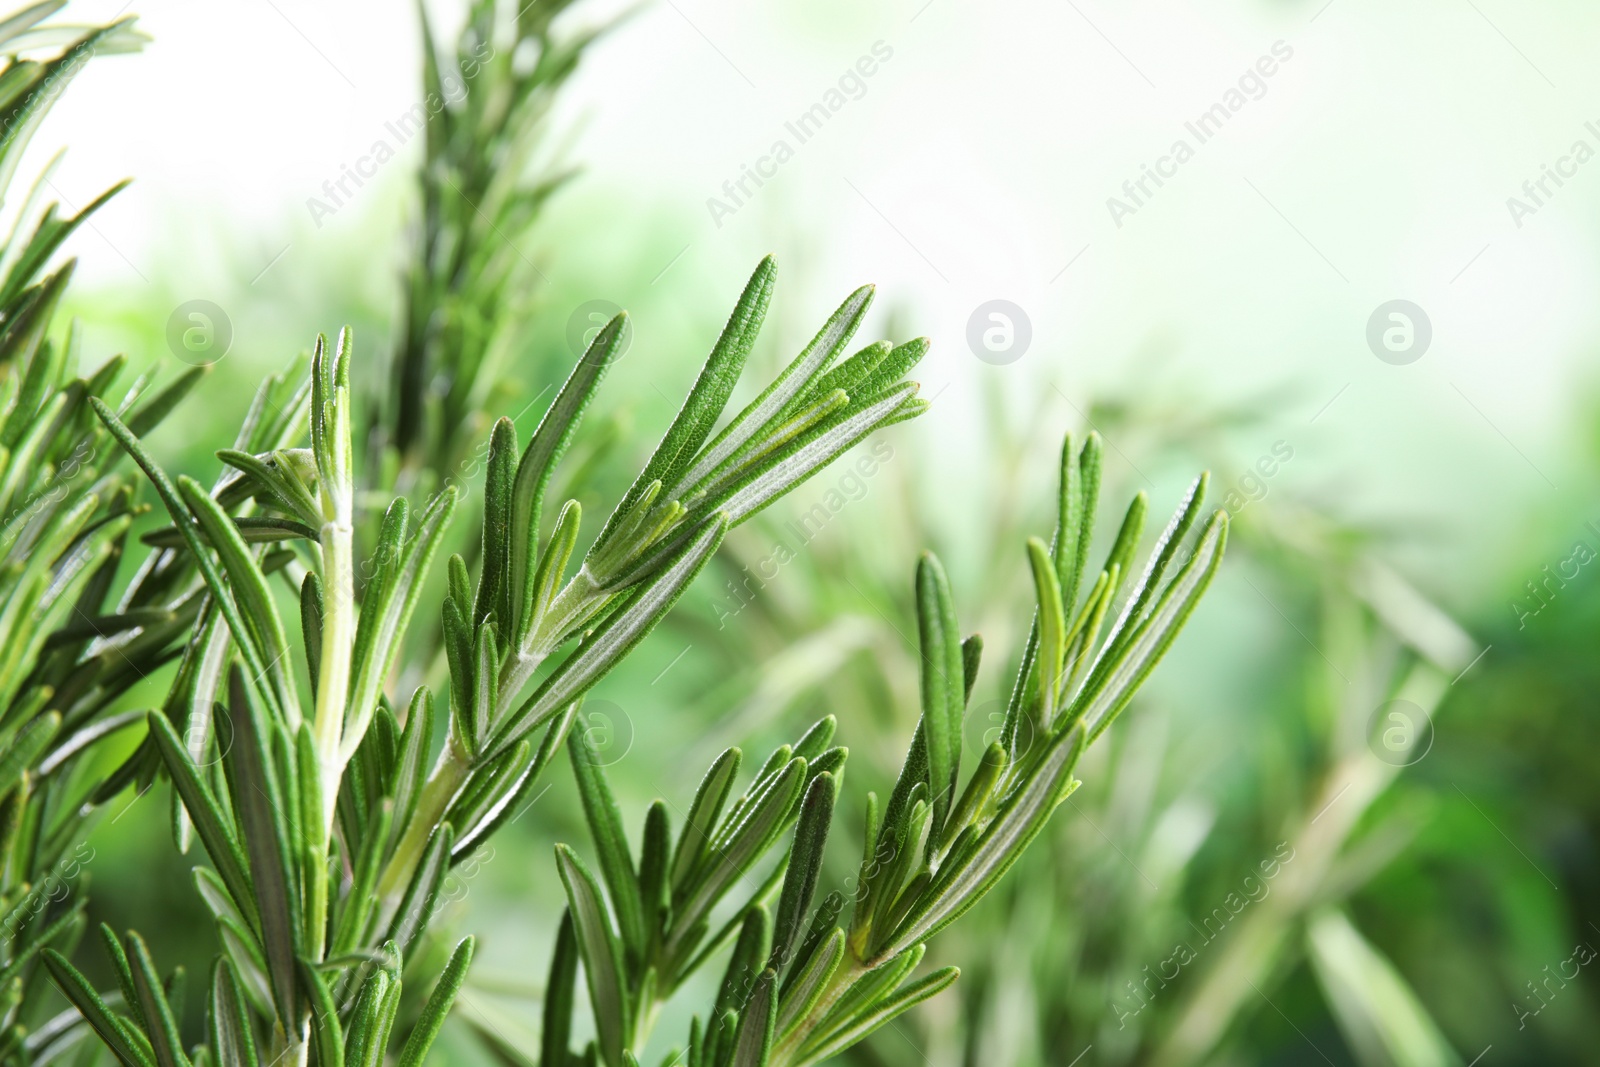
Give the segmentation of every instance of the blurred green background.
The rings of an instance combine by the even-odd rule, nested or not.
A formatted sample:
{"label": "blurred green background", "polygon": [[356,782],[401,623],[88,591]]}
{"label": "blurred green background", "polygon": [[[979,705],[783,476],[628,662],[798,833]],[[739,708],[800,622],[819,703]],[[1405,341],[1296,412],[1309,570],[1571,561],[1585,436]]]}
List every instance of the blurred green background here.
{"label": "blurred green background", "polygon": [[[521,261],[526,312],[492,406],[532,430],[531,401],[563,375],[592,300],[628,308],[635,339],[602,393],[578,458],[614,496],[666,423],[749,269],[768,250],[781,261],[774,313],[754,359],[777,368],[832,303],[863,280],[879,283],[873,335],[933,337],[920,375],[932,412],[861,447],[884,460],[869,478],[841,463],[735,534],[672,617],[590,702],[612,718],[608,754],[630,829],[655,795],[684,806],[708,760],[727,743],[762,752],[829,712],[853,755],[833,877],[846,878],[864,790],[887,788],[916,718],[910,567],[923,546],[946,560],[963,618],[994,651],[976,690],[968,740],[980,744],[1028,625],[1024,535],[1046,535],[1059,435],[1095,427],[1108,440],[1109,501],[1143,490],[1166,509],[1201,465],[1238,526],[1218,585],[1129,715],[1084,765],[1085,785],[1006,884],[932,950],[965,971],[955,989],[847,1055],[861,1064],[1578,1064],[1600,1042],[1600,791],[1597,393],[1600,168],[1560,163],[1597,134],[1599,9],[1580,5],[1301,3],[737,5],[668,0],[643,6],[594,44],[541,132],[551,160],[578,170],[531,229],[502,236]],[[383,389],[415,218],[415,151],[403,152],[332,217],[314,220],[306,204],[418,96],[417,34],[407,5],[150,5],[148,52],[95,64],[62,103],[36,154],[71,145],[57,194],[74,202],[129,172],[139,181],[74,241],[84,271],[71,299],[92,363],[117,350],[169,375],[168,317],[182,301],[207,298],[226,310],[234,341],[186,409],[153,442],[169,466],[208,477],[257,380],[324,333],[352,323],[373,390]],[[570,782],[560,773],[456,885],[447,925],[484,945],[444,1058],[485,1063],[474,1028],[529,1035],[561,900],[550,844],[588,845]],[[204,963],[212,953],[159,788],[95,831],[94,913]],[[1380,360],[1366,339],[1374,309],[1396,298],[1415,302],[1431,323],[1431,344],[1403,366]],[[967,341],[974,312],[996,298],[1022,309],[1032,341],[1008,363],[985,361]],[[821,503],[832,518],[775,578],[750,583],[782,527]],[[837,89],[845,101],[803,145],[786,126]],[[1126,192],[1182,138],[1196,150],[1161,184]],[[1428,731],[1404,768],[1385,761],[1384,729]],[[1188,126],[1236,89],[1242,102],[1203,144]],[[577,4],[574,24],[605,23],[615,10]],[[841,81],[863,56],[884,54],[873,75]],[[760,163],[779,139],[796,149],[781,165]],[[435,4],[435,25],[454,28],[460,10]]]}

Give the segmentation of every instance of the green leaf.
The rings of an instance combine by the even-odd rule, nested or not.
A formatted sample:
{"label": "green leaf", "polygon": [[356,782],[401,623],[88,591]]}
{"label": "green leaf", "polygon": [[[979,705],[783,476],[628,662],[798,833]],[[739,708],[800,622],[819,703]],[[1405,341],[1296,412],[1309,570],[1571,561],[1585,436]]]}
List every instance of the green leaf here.
{"label": "green leaf", "polygon": [[612,928],[597,881],[570,849],[558,843],[556,850],[559,872],[567,893],[571,916],[584,964],[602,1057],[607,1064],[618,1065],[631,1032],[631,1005],[624,987],[621,946]]}
{"label": "green leaf", "polygon": [[0,799],[8,796],[16,787],[25,772],[55,737],[61,725],[61,714],[53,711],[27,722],[18,732],[0,759]]}
{"label": "green leaf", "polygon": [[645,949],[646,919],[638,878],[634,869],[620,813],[597,755],[588,739],[587,723],[579,709],[579,728],[570,732],[567,743],[575,780],[610,898],[617,917],[626,959],[633,961],[642,960]]}
{"label": "green leaf", "polygon": [[421,1067],[449,1012],[463,983],[474,952],[475,940],[470,936],[458,943],[426,1004],[401,1053],[398,1067]]}
{"label": "green leaf", "polygon": [[1038,684],[1038,711],[1034,724],[1035,731],[1047,731],[1053,723],[1060,692],[1066,649],[1066,628],[1061,591],[1058,586],[1056,572],[1044,545],[1038,538],[1028,538],[1027,551],[1033,576],[1038,607],[1039,633],[1036,657]]}
{"label": "green leaf", "polygon": [[474,686],[477,668],[474,655],[474,632],[466,620],[466,608],[452,596],[446,598],[442,606],[441,627],[449,674],[449,705],[450,723],[464,750],[470,752],[484,740],[472,736],[474,721]]}
{"label": "green leaf", "polygon": [[931,345],[927,337],[919,337],[894,347],[889,354],[874,370],[864,383],[851,394],[858,397],[876,397],[890,389],[915,367],[925,355]]}
{"label": "green leaf", "polygon": [[857,329],[871,302],[874,292],[872,286],[863,286],[846,298],[808,345],[758,397],[743,409],[695,460],[692,467],[672,478],[663,478],[663,483],[672,486],[667,497],[680,499],[754,440],[777,418],[791,410],[791,403],[801,398],[802,391],[831,363]]}
{"label": "green leaf", "polygon": [[1010,868],[1042,828],[1053,810],[1070,789],[1072,769],[1087,742],[1083,729],[1076,729],[1053,736],[1026,780],[1007,798],[968,856],[951,855],[892,934],[881,941],[873,959],[890,959],[930,938],[976,903]]}
{"label": "green leaf", "polygon": [[520,622],[512,645],[520,649],[533,629],[541,622],[562,585],[567,567],[576,544],[581,522],[582,511],[578,501],[569,500],[562,508],[548,546],[540,558],[532,580],[528,583]]}
{"label": "green leaf", "polygon": [[52,949],[44,949],[42,958],[53,981],[125,1067],[156,1067],[156,1060],[147,1040],[115,1015],[83,976],[61,955]]}
{"label": "green leaf", "polygon": [[382,1060],[389,1028],[393,1020],[393,1010],[387,1006],[391,1000],[391,987],[399,983],[387,971],[379,969],[372,972],[362,985],[356,1005],[350,1017],[346,1035],[345,1061],[352,1067],[380,1067]]}
{"label": "green leaf", "polygon": [[539,1064],[543,1067],[563,1067],[568,1062],[571,1024],[575,1000],[575,987],[579,954],[571,911],[563,911],[558,929],[544,998],[541,1006],[542,1020]]}
{"label": "green leaf", "polygon": [[711,848],[721,847],[730,840],[734,831],[747,815],[755,803],[763,797],[780,775],[784,772],[795,755],[792,745],[784,744],[775,749],[755,775],[751,783],[722,820],[722,824],[712,837]]}
{"label": "green leaf", "polygon": [[178,482],[179,492],[217,550],[229,580],[228,589],[213,588],[214,596],[235,598],[244,618],[245,632],[233,634],[241,645],[250,644],[266,668],[251,676],[265,679],[270,702],[292,729],[298,725],[299,707],[291,671],[293,662],[287,637],[265,578],[252,554],[229,517],[192,479],[180,475]]}
{"label": "green leaf", "polygon": [[753,469],[743,472],[737,480],[724,485],[703,504],[696,504],[696,510],[714,508],[726,514],[730,525],[736,525],[793,489],[876,429],[895,411],[913,398],[918,388],[915,383],[903,383],[869,405],[858,409],[849,408],[763,458]]}
{"label": "green leaf", "polygon": [[[126,421],[129,431],[136,435],[143,435],[153,430],[166,419],[209,371],[209,367],[203,366],[189,369],[147,398],[142,398],[140,403],[129,412]],[[128,183],[124,182],[101,196],[94,206],[103,203]]]}
{"label": "green leaf", "polygon": [[809,1016],[836,974],[845,951],[845,935],[843,930],[835,928],[807,959],[783,990],[776,1026],[777,1035],[782,1038]]}
{"label": "green leaf", "polygon": [[344,1067],[345,1036],[336,1003],[330,991],[314,967],[302,962],[298,969],[301,985],[311,1012],[312,1045],[316,1051],[318,1067]]}
{"label": "green leaf", "polygon": [[[884,854],[885,839],[882,830],[882,821],[877,794],[869,791],[864,809],[865,825],[863,836],[863,853],[853,894],[853,908],[848,938],[852,950],[858,958],[864,955],[871,930],[873,887],[883,865],[890,857]],[[892,849],[892,836],[889,840]]]}
{"label": "green leaf", "polygon": [[685,402],[640,475],[611,516],[596,545],[604,545],[628,508],[634,505],[652,483],[675,484],[704,444],[733,391],[765,316],[775,282],[776,263],[770,255],[762,260],[746,285],[728,321]]}
{"label": "green leaf", "polygon": [[770,914],[764,906],[757,905],[745,909],[740,917],[738,937],[728,961],[715,1003],[713,1017],[720,1017],[728,1011],[742,1012],[753,990],[755,981],[763,971],[763,963],[771,949],[772,926]]}
{"label": "green leaf", "polygon": [[[814,762],[829,746],[837,731],[837,718],[831,714],[823,717],[813,724],[791,748],[790,755],[804,758]],[[782,765],[783,760],[774,760],[774,766]]]}
{"label": "green leaf", "polygon": [[979,634],[972,634],[961,641],[961,651],[963,682],[962,698],[963,708],[962,716],[964,720],[965,708],[970,701],[973,688],[975,684],[980,665],[983,648],[983,640]]}
{"label": "green leaf", "polygon": [[1098,432],[1090,432],[1075,455],[1073,434],[1067,434],[1063,442],[1061,479],[1058,495],[1058,520],[1053,552],[1065,612],[1070,616],[1075,609],[1079,587],[1086,571],[1099,492],[1103,447]]}
{"label": "green leaf", "polygon": [[[219,876],[235,904],[242,909],[254,898],[252,882],[245,872],[246,860],[232,829],[231,820],[225,815],[165,716],[153,711],[147,716],[150,733],[172,780]],[[259,922],[252,908],[244,917],[253,925]]]}
{"label": "green leaf", "polygon": [[478,626],[473,648],[473,696],[470,706],[458,710],[460,728],[469,752],[475,751],[489,740],[492,724],[492,715],[497,701],[500,664],[496,626],[492,619]]}
{"label": "green leaf", "polygon": [[1091,741],[1109,727],[1165,653],[1204,594],[1223,559],[1229,523],[1226,511],[1217,511],[1201,531],[1195,551],[1164,590],[1144,620],[1136,628],[1114,661],[1104,657],[1091,673],[1074,705],[1070,718],[1089,724]]}
{"label": "green leaf", "polygon": [[857,386],[866,381],[889,356],[894,346],[888,340],[880,340],[865,347],[823,374],[802,394],[801,402],[809,402],[836,389],[852,395]]}
{"label": "green leaf", "polygon": [[768,968],[758,979],[750,999],[741,1012],[740,1024],[729,1067],[766,1067],[771,1055],[777,1012],[776,973]]}
{"label": "green leaf", "polygon": [[499,726],[483,758],[494,758],[584,693],[640,642],[670,609],[717,548],[727,527],[725,521],[713,520],[666,565],[556,668],[515,713]]}
{"label": "green leaf", "polygon": [[[1145,618],[1145,610],[1157,592],[1162,578],[1203,506],[1209,480],[1209,473],[1202,473],[1191,486],[1151,553],[1141,578],[1130,593],[1123,609],[1107,638],[1105,655],[1114,658],[1122,653],[1134,630]],[[1125,563],[1123,571],[1129,570]]]}
{"label": "green leaf", "polygon": [[[908,864],[921,858],[908,852],[906,846],[910,820],[918,798],[926,798],[928,783],[928,760],[924,721],[920,719],[877,832],[875,852],[864,860],[859,889],[850,931],[850,947],[859,956],[865,955],[871,937],[881,936],[882,931],[873,932],[882,910],[892,904],[901,878],[909,869]],[[877,813],[869,808],[869,818]]]}
{"label": "green leaf", "polygon": [[738,771],[743,756],[739,748],[730,748],[723,751],[712,764],[700,784],[676,846],[672,866],[671,880],[675,895],[699,866],[702,858],[710,845],[713,833]]}
{"label": "green leaf", "polygon": [[116,975],[125,1006],[134,1025],[144,1031],[150,1024],[143,1012],[143,1006],[136,989],[131,965],[121,941],[107,923],[100,923],[98,929],[103,947]]}
{"label": "green leaf", "polygon": [[685,940],[684,935],[706,916],[735,880],[747,873],[755,861],[766,852],[781,834],[792,816],[806,780],[807,760],[797,758],[792,760],[751,805],[747,814],[728,830],[726,837],[704,859],[698,877],[692,879],[684,895],[686,899],[674,920],[675,932],[665,950],[668,957],[676,956]]}
{"label": "green leaf", "polygon": [[957,788],[962,724],[965,706],[965,675],[960,636],[948,579],[940,562],[930,553],[923,553],[916,570],[916,599],[919,637],[922,716],[921,727],[927,751],[928,775],[935,831],[942,825]]}
{"label": "green leaf", "polygon": [[959,834],[979,818],[1010,764],[1007,752],[999,742],[994,742],[986,749],[943,829],[941,848],[947,850]]}
{"label": "green leaf", "polygon": [[[324,872],[330,845],[323,821],[322,784],[318,757],[309,723],[302,723],[299,731],[290,742],[294,747],[293,757],[285,750],[280,757],[283,763],[295,767],[298,774],[289,775],[291,785],[299,785],[296,794],[289,797],[286,843],[290,846],[289,858],[299,877],[298,906],[290,911],[299,921],[296,940],[297,950],[302,957],[319,958],[324,954],[328,922],[329,879]],[[363,831],[372,823],[363,821]]]}
{"label": "green leaf", "polygon": [[[521,458],[516,471],[509,524],[510,534],[510,586],[517,615],[509,618],[514,643],[518,643],[532,625],[535,584],[529,579],[539,544],[543,499],[555,468],[569,444],[598,385],[615,357],[628,326],[625,312],[613,318],[595,337],[547,410]],[[563,557],[556,569],[559,573],[567,561]],[[559,528],[551,543],[559,539]],[[571,555],[570,543],[564,553]]]}
{"label": "green leaf", "polygon": [[338,913],[329,955],[335,957],[351,953],[362,943],[378,904],[376,889],[386,855],[390,829],[397,822],[388,806],[380,806],[368,827],[366,839],[361,842],[350,889],[343,901]]}
{"label": "green leaf", "polygon": [[94,721],[73,733],[50,751],[49,755],[39,762],[35,770],[38,777],[45,778],[66,764],[75,756],[91,747],[94,743],[144,720],[148,712],[144,710],[134,709]]}
{"label": "green leaf", "polygon": [[665,802],[657,798],[647,810],[642,839],[638,871],[639,891],[647,930],[653,930],[659,925],[661,913],[669,904],[669,868],[672,856],[672,847],[669,816]]}
{"label": "green leaf", "polygon": [[509,418],[502,417],[494,425],[490,439],[485,478],[484,514],[482,528],[480,581],[472,621],[475,626],[480,625],[493,613],[502,621],[502,626],[509,630],[512,620],[509,609],[510,597],[506,590],[513,535],[511,526],[517,445],[515,426]]}
{"label": "green leaf", "polygon": [[215,453],[219,459],[249,477],[229,483],[222,499],[242,498],[253,482],[258,497],[264,493],[274,506],[291,513],[308,528],[320,528],[322,518],[319,503],[300,473],[309,465],[309,456],[302,464],[296,458],[307,454],[299,449],[274,451],[265,458],[235,449],[224,449]]}
{"label": "green leaf", "polygon": [[835,931],[846,900],[845,894],[837,889],[828,893],[812,914],[807,931],[790,963],[787,976],[781,989],[782,995],[787,998],[798,980],[800,974],[810,968],[815,955]]}
{"label": "green leaf", "polygon": [[225,955],[218,958],[213,973],[208,1021],[211,1049],[219,1065],[236,1065],[240,1067],[259,1067],[260,1062],[248,1010],[241,997],[235,968]]}
{"label": "green leaf", "polygon": [[146,1029],[158,1067],[190,1067],[190,1061],[182,1050],[182,1043],[175,1017],[164,993],[162,984],[143,940],[135,932],[128,935],[133,981]]}
{"label": "green leaf", "polygon": [[261,925],[262,942],[277,1009],[287,1031],[293,1027],[297,1014],[296,960],[301,956],[299,896],[292,890],[295,843],[285,812],[293,792],[284,789],[272,767],[271,734],[273,730],[252,701],[242,676],[236,666],[229,676],[229,714],[236,740],[224,760],[250,870],[249,897],[255,904]]}
{"label": "green leaf", "polygon": [[[340,756],[348,762],[362,740],[423,589],[426,575],[455,511],[458,496],[452,485],[434,497],[417,522],[416,528],[384,586],[384,596],[369,607],[373,626],[368,630],[369,608],[364,597],[357,641],[361,654],[354,664],[349,715]],[[370,633],[370,641],[361,640]]]}
{"label": "green leaf", "polygon": [[431,692],[425,687],[419,687],[414,693],[407,712],[406,724],[402,733],[392,795],[394,804],[393,827],[402,828],[408,824],[427,774],[426,764],[433,735],[434,701]]}
{"label": "green leaf", "polygon": [[1124,576],[1130,573],[1133,556],[1137,550],[1148,508],[1148,495],[1140,490],[1131,501],[1103,568],[1107,572],[1117,565]]}
{"label": "green leaf", "polygon": [[227,585],[191,524],[189,512],[178,495],[178,491],[164,472],[146,452],[140,442],[105,404],[97,398],[91,397],[89,403],[117,440],[147,475],[157,491],[178,529],[183,532],[189,548],[199,567],[244,655],[253,677],[261,677],[267,673],[268,667],[251,637],[251,632],[229,592]]}
{"label": "green leaf", "polygon": [[836,782],[831,774],[823,773],[812,779],[801,802],[799,815],[776,916],[772,950],[767,966],[779,972],[789,963],[789,956],[810,908],[820,874],[837,791]]}
{"label": "green leaf", "polygon": [[823,1060],[836,1055],[858,1042],[899,1015],[948,988],[960,976],[959,968],[951,966],[940,969],[883,1000],[820,1040],[809,1042],[803,1047],[801,1055],[808,1062]]}

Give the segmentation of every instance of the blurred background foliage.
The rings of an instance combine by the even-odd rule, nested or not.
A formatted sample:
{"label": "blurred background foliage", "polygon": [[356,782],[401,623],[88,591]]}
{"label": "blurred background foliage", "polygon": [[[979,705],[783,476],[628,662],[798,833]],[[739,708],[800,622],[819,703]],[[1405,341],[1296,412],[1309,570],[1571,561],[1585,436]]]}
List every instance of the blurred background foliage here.
{"label": "blurred background foliage", "polygon": [[[1472,496],[1447,509],[1350,493],[1372,470],[1361,409],[1330,430],[1305,420],[1332,391],[1294,376],[1210,374],[1174,353],[1228,349],[1227,332],[1174,315],[1136,342],[1097,350],[1094,390],[1050,387],[1054,365],[1090,358],[1043,331],[1026,361],[997,368],[970,359],[955,316],[924,324],[919,301],[886,286],[877,305],[882,335],[930,332],[949,373],[929,376],[930,418],[890,430],[732,536],[666,624],[590,700],[628,826],[654,796],[689,796],[699,769],[726,743],[762,751],[830,712],[853,756],[833,879],[845,880],[865,789],[887,787],[916,717],[911,565],[923,546],[945,558],[963,621],[993,649],[1018,648],[1029,589],[1021,538],[1048,531],[1054,445],[1064,428],[1099,429],[1109,443],[1110,500],[1145,488],[1160,513],[1197,463],[1211,467],[1217,502],[1234,512],[1236,541],[1211,597],[1108,743],[1092,750],[1077,792],[1012,878],[934,948],[964,970],[957,987],[846,1055],[858,1064],[1534,1064],[1591,1062],[1600,1032],[1600,835],[1599,574],[1600,404],[1580,367],[1600,335],[1573,335],[1559,354],[1565,407],[1541,416],[1570,427],[1555,489],[1524,470],[1451,474]],[[88,363],[116,350],[171,373],[166,320],[200,277],[233,320],[233,349],[151,442],[169,468],[212,478],[211,445],[230,436],[259,377],[345,322],[372,353],[401,349],[422,211],[415,152],[384,173],[327,240],[301,212],[270,240],[200,203],[135,281],[78,284],[66,304],[84,322]],[[628,308],[637,332],[595,408],[580,463],[614,496],[669,416],[746,270],[742,246],[705,247],[704,222],[664,208],[659,191],[581,172],[508,232],[480,227],[472,240],[518,254],[489,409],[532,429],[527,407],[573,360],[574,315],[595,299]],[[446,933],[478,933],[482,949],[440,1056],[449,1063],[487,1063],[484,1030],[531,1048],[537,999],[563,897],[550,860],[552,842],[588,843],[571,782],[561,775],[456,881]],[[172,851],[166,800],[128,798],[93,837],[91,918],[139,928],[199,974],[212,954],[182,857]],[[780,247],[782,298],[753,358],[773,369],[823,307],[812,295],[870,279],[836,275],[840,254],[815,250],[830,220],[786,212],[776,193],[741,239]],[[1402,768],[1375,756],[1374,715],[1395,698],[1428,711],[1436,728]],[[535,117],[547,177],[585,163],[578,108]],[[982,743],[1013,664],[984,666],[967,730],[970,753]],[[1315,11],[1245,8],[1258,37]],[[1454,433],[1426,409],[1405,430],[1412,441]],[[773,548],[799,525],[808,523],[805,549],[776,567]],[[393,364],[371,360],[370,395],[386,394]],[[165,679],[153,675],[127,706],[157,701]],[[1311,363],[1349,345],[1307,337]],[[463,13],[440,6],[434,25],[456,27]],[[1583,560],[1574,578],[1546,579],[1568,560]],[[1591,210],[1575,230],[1595,252]],[[77,239],[86,261],[113,252]],[[607,21],[579,5],[577,27]],[[295,258],[266,271],[280,244]],[[587,108],[608,106],[590,84]]]}

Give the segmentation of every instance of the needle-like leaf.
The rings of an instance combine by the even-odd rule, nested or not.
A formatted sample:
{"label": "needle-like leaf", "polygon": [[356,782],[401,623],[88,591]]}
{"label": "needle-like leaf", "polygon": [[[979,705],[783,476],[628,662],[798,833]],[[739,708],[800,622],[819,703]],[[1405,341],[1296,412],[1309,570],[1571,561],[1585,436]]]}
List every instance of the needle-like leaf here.
{"label": "needle-like leaf", "polygon": [[569,907],[596,1017],[602,1056],[607,1064],[619,1065],[630,1033],[629,1000],[624,988],[621,945],[611,925],[599,887],[593,876],[570,849],[558,844],[556,850],[559,871],[567,892]]}
{"label": "needle-like leaf", "polygon": [[484,758],[493,758],[583,694],[642,640],[671,608],[720,543],[727,524],[719,519],[712,521],[622,607],[549,676],[518,710],[496,728],[496,733],[486,749]]}
{"label": "needle-like leaf", "polygon": [[509,521],[510,541],[509,588],[521,597],[512,607],[517,611],[516,617],[506,616],[518,643],[531,624],[536,584],[530,580],[539,545],[543,498],[554,470],[568,446],[593,395],[620,348],[628,327],[626,314],[619,314],[603,327],[577,363],[525,449],[516,470]]}
{"label": "needle-like leaf", "polygon": [[810,907],[820,875],[823,856],[837,792],[836,780],[831,774],[821,773],[812,779],[802,800],[781,897],[776,915],[772,952],[767,965],[781,973],[786,964]]}
{"label": "needle-like leaf", "polygon": [[615,909],[626,959],[638,960],[645,949],[646,919],[638,878],[633,865],[620,813],[597,755],[590,741],[587,723],[580,708],[577,728],[570,732],[567,743],[575,780],[612,905]]}
{"label": "needle-like leaf", "polygon": [[929,552],[918,561],[916,576],[916,598],[919,634],[922,718],[921,727],[926,748],[934,830],[942,826],[957,787],[966,684],[961,644],[949,582],[941,563]]}
{"label": "needle-like leaf", "polygon": [[462,940],[453,952],[400,1055],[399,1067],[421,1067],[432,1045],[444,1023],[464,982],[474,952],[475,940],[469,937]]}

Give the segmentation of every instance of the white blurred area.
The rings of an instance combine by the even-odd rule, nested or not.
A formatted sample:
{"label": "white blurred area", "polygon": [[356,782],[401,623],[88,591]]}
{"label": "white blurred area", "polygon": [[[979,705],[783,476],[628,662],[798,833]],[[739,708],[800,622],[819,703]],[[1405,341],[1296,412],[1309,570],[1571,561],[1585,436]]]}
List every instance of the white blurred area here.
{"label": "white blurred area", "polygon": [[[978,428],[985,387],[998,389],[1024,421],[1042,404],[1051,442],[1097,391],[1152,385],[1172,403],[1235,404],[1284,388],[1241,449],[1251,457],[1285,439],[1296,455],[1276,481],[1335,500],[1346,515],[1421,518],[1434,533],[1408,560],[1446,604],[1475,592],[1470,566],[1515,541],[1567,538],[1524,511],[1572,478],[1594,397],[1600,161],[1584,167],[1517,228],[1505,201],[1571,147],[1600,112],[1593,58],[1600,8],[1484,0],[1391,5],[1366,0],[1126,5],[1103,0],[768,4],[654,0],[592,50],[563,107],[583,175],[556,205],[595,228],[583,253],[618,265],[619,287],[729,300],[760,254],[776,250],[783,268],[779,305],[790,319],[816,320],[854,284],[871,279],[901,328],[934,337],[922,395],[939,398],[917,433],[944,488],[985,477],[958,445]],[[72,146],[56,184],[79,204],[124,174],[138,179],[74,244],[90,284],[150,284],[201,297],[229,270],[231,290],[248,290],[251,270],[310,271],[365,210],[393,212],[397,242],[412,156],[388,164],[376,181],[395,195],[364,197],[316,230],[305,203],[418,98],[417,30],[410,4],[243,0],[206,4],[151,0],[133,5],[154,42],[143,55],[96,61],[66,96],[33,152],[36,162],[62,142]],[[1279,42],[1293,56],[1119,228],[1106,207]],[[1408,367],[1380,363],[1364,342],[1368,315],[1393,298],[1413,300],[1432,318],[1432,348]],[[971,310],[993,297],[1013,301],[1031,316],[1032,347],[1009,367],[979,362],[964,342]],[[803,145],[785,129],[877,48],[891,53]],[[784,138],[794,153],[732,213],[715,220],[707,204]],[[111,16],[118,5],[84,1],[68,10],[84,20]],[[533,241],[543,270],[558,279],[568,260]],[[435,26],[452,33],[460,11],[434,2]],[[393,279],[393,250],[373,249],[371,269]],[[579,4],[576,19],[598,21],[607,9]]]}

